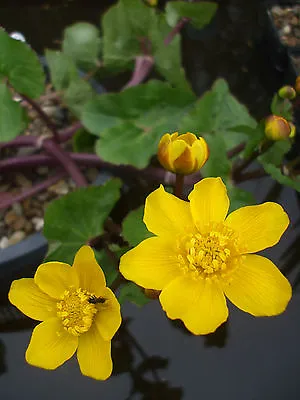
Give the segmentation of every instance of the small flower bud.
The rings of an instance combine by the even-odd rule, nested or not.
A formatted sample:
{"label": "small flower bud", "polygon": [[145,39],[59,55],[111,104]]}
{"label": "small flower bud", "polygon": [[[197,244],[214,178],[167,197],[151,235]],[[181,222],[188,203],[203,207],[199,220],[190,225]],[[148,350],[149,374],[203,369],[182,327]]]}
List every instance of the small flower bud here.
{"label": "small flower bud", "polygon": [[161,139],[159,143],[157,156],[160,163],[164,168],[174,173],[187,175],[196,172],[204,165],[208,158],[209,154],[209,150],[206,142],[202,137],[198,138],[193,134],[189,132],[180,135],[176,132],[172,134],[166,133]]}
{"label": "small flower bud", "polygon": [[290,122],[289,125],[290,125],[291,131],[289,137],[290,138],[294,138],[296,133],[296,128],[294,124]]}
{"label": "small flower bud", "polygon": [[288,139],[291,133],[291,127],[289,122],[282,117],[280,116],[272,115],[268,117],[267,117],[265,121],[265,135],[266,135],[268,139],[275,141]]}
{"label": "small flower bud", "polygon": [[300,77],[299,75],[296,79],[295,84],[295,90],[298,95],[300,95]]}
{"label": "small flower bud", "polygon": [[295,89],[291,86],[287,85],[282,87],[278,90],[278,94],[281,98],[286,99],[292,100],[293,99],[296,97],[296,93]]}

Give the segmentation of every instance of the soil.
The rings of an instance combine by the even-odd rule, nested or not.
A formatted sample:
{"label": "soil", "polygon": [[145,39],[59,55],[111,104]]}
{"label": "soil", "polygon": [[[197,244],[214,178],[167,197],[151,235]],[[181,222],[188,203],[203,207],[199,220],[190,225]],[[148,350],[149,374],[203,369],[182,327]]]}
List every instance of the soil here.
{"label": "soil", "polygon": [[[44,222],[44,213],[49,203],[53,200],[74,190],[75,186],[74,182],[69,177],[60,180],[45,190],[20,202],[15,203],[7,209],[0,209],[0,250],[6,248],[19,242],[31,234],[38,231],[42,230]],[[36,168],[24,168],[20,171],[18,170],[6,171],[0,175],[0,195],[4,195],[7,193],[14,196],[45,180],[55,172],[55,167],[40,166]],[[39,102],[40,105],[44,112],[53,119],[58,128],[63,128],[65,123],[65,118],[64,113],[59,104],[56,104],[54,100],[47,99],[47,94],[51,93],[49,87],[45,95]],[[30,106],[26,105],[28,109],[28,114],[31,121],[23,135],[49,135],[50,132],[38,115]],[[37,153],[36,149],[27,147],[23,147],[16,149],[8,149],[0,151],[0,158],[3,159],[7,157],[22,155],[23,156]],[[89,183],[93,182],[96,178],[99,172],[96,168],[84,168],[83,172]]]}
{"label": "soil", "polygon": [[290,47],[300,46],[300,5],[295,5],[291,7],[283,7],[276,5],[271,8],[271,14],[273,18],[275,26],[277,29],[282,43]]}

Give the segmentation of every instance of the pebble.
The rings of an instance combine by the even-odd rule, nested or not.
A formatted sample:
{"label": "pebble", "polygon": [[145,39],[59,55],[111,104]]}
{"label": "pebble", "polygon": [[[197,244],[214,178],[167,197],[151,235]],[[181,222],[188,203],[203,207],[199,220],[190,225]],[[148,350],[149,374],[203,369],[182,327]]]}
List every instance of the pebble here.
{"label": "pebble", "polygon": [[17,185],[22,187],[23,188],[28,188],[32,186],[32,182],[22,174],[18,173],[15,177],[15,181]]}
{"label": "pebble", "polygon": [[31,219],[33,220],[31,220],[35,230],[38,231],[42,229],[44,225],[44,220],[43,218],[35,217],[33,218]]}
{"label": "pebble", "polygon": [[16,204],[15,202],[12,206],[12,209],[15,213],[16,215],[21,216],[23,215],[23,210],[21,205],[18,201]]}
{"label": "pebble", "polygon": [[41,166],[37,168],[37,173],[41,175],[47,175],[49,171],[49,170],[47,166]]}
{"label": "pebble", "polygon": [[7,212],[4,218],[4,221],[6,225],[10,226],[18,219],[18,215],[12,210],[11,210]]}
{"label": "pebble", "polygon": [[26,236],[26,235],[24,231],[15,231],[8,240],[7,245],[10,246],[18,243],[23,240]]}
{"label": "pebble", "polygon": [[26,219],[23,217],[18,217],[18,219],[12,224],[12,228],[16,231],[22,230],[25,226],[26,222]]}
{"label": "pebble", "polygon": [[8,238],[5,236],[1,238],[0,241],[0,249],[4,249],[8,247],[9,246],[8,242],[9,242]]}
{"label": "pebble", "polygon": [[57,183],[49,187],[48,190],[49,192],[53,192],[60,195],[64,195],[68,193],[69,192],[69,188],[68,184],[64,181],[63,182],[62,180]]}
{"label": "pebble", "polygon": [[284,35],[287,35],[291,33],[292,30],[290,25],[286,25],[281,29],[281,33]]}

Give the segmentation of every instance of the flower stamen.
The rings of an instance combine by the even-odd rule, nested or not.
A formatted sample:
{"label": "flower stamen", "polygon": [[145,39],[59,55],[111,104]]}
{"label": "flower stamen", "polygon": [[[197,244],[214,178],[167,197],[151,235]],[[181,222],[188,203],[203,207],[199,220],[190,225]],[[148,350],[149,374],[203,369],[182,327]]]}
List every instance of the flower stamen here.
{"label": "flower stamen", "polygon": [[236,245],[237,239],[232,231],[228,228],[222,225],[209,226],[205,233],[192,233],[181,238],[178,245],[179,251],[178,259],[185,272],[194,274],[194,276],[206,279],[215,278],[222,276],[226,273],[227,274],[234,264],[234,258],[237,254],[236,249]]}
{"label": "flower stamen", "polygon": [[92,324],[94,317],[98,310],[96,304],[89,303],[89,299],[94,295],[87,291],[80,288],[78,289],[69,289],[64,292],[62,300],[57,303],[57,315],[61,318],[64,329],[74,336],[78,336],[83,333],[87,332],[90,328]]}

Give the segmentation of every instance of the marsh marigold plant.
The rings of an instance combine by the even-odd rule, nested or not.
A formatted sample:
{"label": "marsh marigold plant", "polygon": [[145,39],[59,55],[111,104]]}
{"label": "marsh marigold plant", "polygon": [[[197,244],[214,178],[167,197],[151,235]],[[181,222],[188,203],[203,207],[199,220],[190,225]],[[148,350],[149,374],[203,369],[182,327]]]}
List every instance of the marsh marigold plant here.
{"label": "marsh marigold plant", "polygon": [[9,294],[9,301],[31,318],[42,322],[34,328],[30,342],[26,352],[26,359],[29,364],[39,367],[52,370],[58,367],[70,358],[77,352],[77,357],[82,374],[100,380],[107,379],[112,373],[111,340],[121,323],[120,306],[114,294],[106,285],[105,277],[94,256],[93,250],[88,246],[83,246],[77,253],[74,260],[73,266],[60,262],[50,262],[39,265],[34,278],[25,278],[13,281]]}
{"label": "marsh marigold plant", "polygon": [[283,313],[291,297],[291,287],[288,281],[268,258],[253,254],[277,243],[289,224],[289,218],[280,205],[272,202],[241,208],[227,215],[229,207],[229,200],[225,186],[220,178],[206,178],[196,184],[189,196],[189,202],[183,201],[166,192],[162,186],[148,196],[145,206],[144,221],[149,231],[156,236],[147,239],[121,257],[120,270],[124,277],[145,288],[161,290],[159,301],[170,319],[181,319],[189,330],[195,334],[207,334],[212,332],[228,318],[228,312],[225,296],[240,309],[255,316],[271,316]]}

